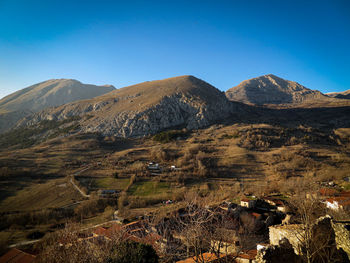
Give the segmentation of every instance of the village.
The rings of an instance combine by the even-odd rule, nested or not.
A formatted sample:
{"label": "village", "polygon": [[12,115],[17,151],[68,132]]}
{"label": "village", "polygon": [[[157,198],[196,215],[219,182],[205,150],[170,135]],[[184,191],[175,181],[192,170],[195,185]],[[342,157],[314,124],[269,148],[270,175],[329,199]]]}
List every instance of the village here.
{"label": "village", "polygon": [[[190,263],[195,262],[237,262],[242,263],[265,262],[279,262],[283,257],[288,262],[303,262],[300,257],[305,257],[305,253],[314,253],[312,257],[317,258],[321,252],[343,262],[349,262],[350,252],[350,221],[344,220],[338,220],[327,214],[313,220],[307,209],[321,207],[326,211],[338,213],[350,212],[350,191],[339,191],[334,182],[319,182],[320,188],[318,192],[309,193],[305,195],[298,208],[290,202],[291,198],[280,193],[257,197],[249,193],[237,203],[227,200],[215,205],[207,205],[205,201],[196,196],[188,197],[184,206],[161,217],[155,214],[145,214],[131,222],[126,221],[117,209],[114,213],[112,220],[95,228],[79,231],[77,241],[85,245],[87,241],[95,244],[124,241],[146,244],[152,246],[162,262]],[[7,262],[35,262],[36,256],[13,247],[0,258],[0,263]],[[118,190],[105,189],[98,192],[100,198],[118,198]],[[159,173],[163,170],[158,163],[150,162],[146,168],[152,173]],[[315,242],[314,246],[321,246],[321,251],[305,251],[305,244]],[[70,247],[72,240],[59,240],[59,246]],[[173,200],[164,200],[163,206],[172,205]],[[172,165],[171,169],[180,169]]]}

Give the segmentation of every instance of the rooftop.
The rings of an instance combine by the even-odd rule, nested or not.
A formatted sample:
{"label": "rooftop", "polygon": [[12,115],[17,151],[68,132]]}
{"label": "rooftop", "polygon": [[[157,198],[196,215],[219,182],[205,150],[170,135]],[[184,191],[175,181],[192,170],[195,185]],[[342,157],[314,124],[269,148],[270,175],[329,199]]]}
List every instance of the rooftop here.
{"label": "rooftop", "polygon": [[2,256],[0,258],[0,263],[30,263],[34,261],[36,257],[36,256],[30,254],[15,248],[13,248],[10,250]]}

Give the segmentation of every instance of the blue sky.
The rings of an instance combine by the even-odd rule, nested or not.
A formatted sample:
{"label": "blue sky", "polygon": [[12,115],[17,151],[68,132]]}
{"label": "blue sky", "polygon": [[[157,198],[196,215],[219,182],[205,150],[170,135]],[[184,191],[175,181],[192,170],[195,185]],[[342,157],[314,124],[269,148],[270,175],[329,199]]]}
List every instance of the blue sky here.
{"label": "blue sky", "polygon": [[224,91],[244,80],[271,73],[287,79],[296,81],[312,89],[317,89],[323,92],[342,91],[350,88],[350,1],[346,0],[291,1],[283,0],[207,1],[203,0],[193,1],[150,1],[89,1],[71,1],[0,0],[0,97],[33,84],[52,78],[75,78],[85,83],[100,84],[110,84],[121,87],[145,81],[187,74],[197,76]]}

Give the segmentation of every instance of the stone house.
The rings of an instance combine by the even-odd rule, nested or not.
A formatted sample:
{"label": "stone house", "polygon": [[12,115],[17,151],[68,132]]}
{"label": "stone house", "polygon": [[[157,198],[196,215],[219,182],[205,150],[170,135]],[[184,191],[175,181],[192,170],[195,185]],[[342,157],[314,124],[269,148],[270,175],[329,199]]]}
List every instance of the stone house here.
{"label": "stone house", "polygon": [[242,200],[241,198],[240,204],[242,207],[253,208],[254,208],[256,204],[256,200],[252,200],[247,198],[243,198]]}

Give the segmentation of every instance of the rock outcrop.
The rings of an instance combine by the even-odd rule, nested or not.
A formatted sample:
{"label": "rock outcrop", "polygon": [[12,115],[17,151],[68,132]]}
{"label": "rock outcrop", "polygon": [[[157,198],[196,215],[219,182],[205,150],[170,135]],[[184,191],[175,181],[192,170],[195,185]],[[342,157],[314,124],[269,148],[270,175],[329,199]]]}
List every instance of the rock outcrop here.
{"label": "rock outcrop", "polygon": [[102,86],[98,86],[87,84],[83,84],[77,80],[67,79],[53,79],[39,83],[13,93],[5,97],[0,100],[0,132],[8,130],[19,120],[24,117],[49,107],[58,106],[67,103],[79,100],[90,99],[115,90],[114,86],[108,85]]}
{"label": "rock outcrop", "polygon": [[42,111],[27,118],[21,121],[19,125],[32,125],[43,120],[62,120],[74,116],[79,116],[82,118],[80,122],[80,132],[98,132],[104,135],[112,135],[124,137],[138,137],[150,134],[154,134],[165,129],[176,127],[185,127],[188,129],[196,129],[207,126],[219,120],[227,118],[234,110],[239,110],[239,106],[227,100],[224,93],[207,83],[192,76],[182,76],[163,80],[146,82],[117,90],[93,99],[71,103],[58,107]]}
{"label": "rock outcrop", "polygon": [[298,103],[313,100],[323,100],[329,98],[320,92],[315,90],[311,90],[301,85],[296,82],[285,80],[274,75],[270,74],[243,81],[238,85],[226,91],[226,95],[229,100],[260,105],[265,104],[275,104]]}

